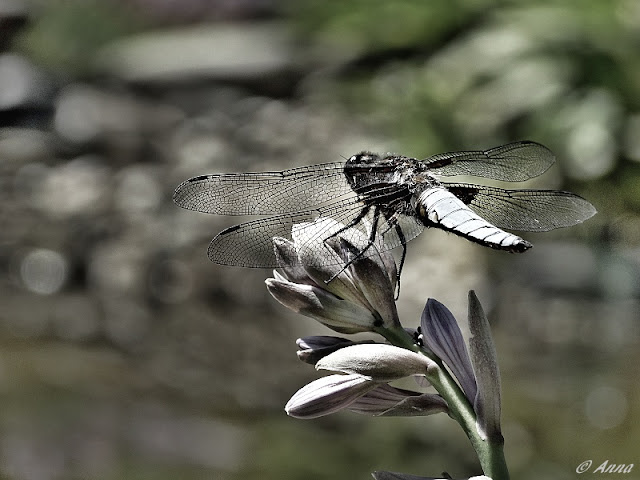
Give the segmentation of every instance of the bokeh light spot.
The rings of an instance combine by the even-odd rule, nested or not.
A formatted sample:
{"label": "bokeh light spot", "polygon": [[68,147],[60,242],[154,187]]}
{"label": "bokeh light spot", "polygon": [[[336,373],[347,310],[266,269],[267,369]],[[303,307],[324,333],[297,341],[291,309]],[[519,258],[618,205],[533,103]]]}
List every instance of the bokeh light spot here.
{"label": "bokeh light spot", "polygon": [[66,279],[68,271],[68,267],[66,259],[59,253],[48,249],[34,249],[25,256],[22,261],[20,267],[20,275],[23,283],[26,288],[33,292],[44,295],[49,295],[58,292],[63,285]]}
{"label": "bokeh light spot", "polygon": [[585,401],[585,413],[590,423],[595,427],[601,429],[609,429],[617,426],[623,421],[626,416],[628,404],[625,394],[616,388],[604,385],[602,385],[593,389],[588,395]]}

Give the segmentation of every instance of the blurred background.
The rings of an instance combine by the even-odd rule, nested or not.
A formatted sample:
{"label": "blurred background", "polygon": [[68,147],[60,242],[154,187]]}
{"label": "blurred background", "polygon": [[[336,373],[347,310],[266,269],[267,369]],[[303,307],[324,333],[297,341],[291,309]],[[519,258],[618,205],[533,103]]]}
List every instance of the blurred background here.
{"label": "blurred background", "polygon": [[170,199],[176,185],[190,176],[225,171],[269,170],[338,160],[364,149],[423,158],[444,151],[487,148],[518,139],[541,141],[558,155],[553,169],[523,187],[569,189],[589,199],[600,213],[585,224],[556,232],[522,235],[536,247],[522,256],[491,251],[439,231],[428,231],[410,244],[398,308],[405,326],[416,327],[428,296],[444,302],[465,324],[467,291],[475,288],[493,325],[502,374],[505,448],[513,479],[573,478],[579,462],[639,463],[640,257],[640,3],[634,0],[526,1],[468,0],[325,1],[243,0],[0,0],[0,479],[299,479],[366,478],[376,468],[431,476],[447,470],[454,478],[480,474],[473,450],[457,424],[444,415],[417,419],[370,418],[345,413],[307,422],[286,417],[282,407],[296,390],[320,374],[296,360],[294,340],[299,336],[332,333],[311,320],[291,314],[269,297],[263,283],[271,272],[216,266],[206,258],[206,245],[220,229],[242,221],[179,210]]}

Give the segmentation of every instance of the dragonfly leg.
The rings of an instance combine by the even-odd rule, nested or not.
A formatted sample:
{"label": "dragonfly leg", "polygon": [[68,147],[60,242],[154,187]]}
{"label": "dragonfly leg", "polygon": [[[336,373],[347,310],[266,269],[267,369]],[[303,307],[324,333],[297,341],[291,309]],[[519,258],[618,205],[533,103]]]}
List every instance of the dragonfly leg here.
{"label": "dragonfly leg", "polygon": [[400,290],[400,283],[401,275],[404,264],[406,257],[407,250],[406,243],[406,239],[400,227],[396,223],[395,229],[402,246],[402,252],[397,274],[397,286],[395,299],[397,300],[399,298]]}
{"label": "dragonfly leg", "polygon": [[[406,238],[397,222],[397,217],[393,215],[387,218],[386,215],[382,214],[387,223],[387,227],[383,232],[378,232],[378,227],[381,213],[379,208],[374,207],[374,211],[370,235],[367,244],[348,262],[344,265],[342,269],[324,282],[327,284],[331,282],[355,261],[366,253],[368,249],[372,247],[375,243],[376,234],[382,236],[393,228],[395,230],[403,249],[397,275],[395,300],[399,299],[400,287],[400,277],[406,256]],[[366,207],[360,215],[349,224],[354,227],[369,211],[369,207]],[[345,227],[331,236],[335,236],[349,227]]]}
{"label": "dragonfly leg", "polygon": [[[325,241],[329,239],[337,236],[349,229],[356,226],[370,211],[370,206],[366,205],[362,209],[358,215],[346,225],[341,228],[334,233],[329,236]],[[375,211],[374,214],[375,216]]]}
{"label": "dragonfly leg", "polygon": [[396,301],[399,297],[400,289],[400,280],[402,271],[406,257],[407,248],[406,247],[406,238],[403,231],[398,224],[397,215],[398,214],[394,214],[389,217],[385,217],[387,222],[387,227],[384,231],[380,232],[380,236],[384,235],[393,228],[395,231],[402,246],[402,252],[401,257],[398,268],[397,275],[396,295],[395,297]]}
{"label": "dragonfly leg", "polygon": [[[371,232],[367,243],[364,248],[359,251],[354,257],[347,262],[339,272],[336,273],[324,283],[328,284],[349,267],[353,262],[359,258],[374,244],[377,231],[380,212],[378,208],[374,206],[374,211]],[[342,228],[328,238],[337,236],[342,232],[356,225],[368,214],[371,207],[367,206],[362,209],[359,215],[352,220],[348,225]]]}

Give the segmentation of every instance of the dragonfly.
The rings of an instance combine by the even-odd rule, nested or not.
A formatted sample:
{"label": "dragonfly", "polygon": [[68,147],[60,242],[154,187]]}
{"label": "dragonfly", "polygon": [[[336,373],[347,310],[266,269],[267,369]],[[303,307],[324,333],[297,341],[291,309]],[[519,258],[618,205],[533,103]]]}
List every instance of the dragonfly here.
{"label": "dragonfly", "polygon": [[445,177],[472,176],[507,182],[522,182],[543,174],[556,161],[553,153],[543,145],[530,141],[519,141],[483,151],[460,151],[437,154],[422,160],[393,154],[383,156],[363,151],[343,161],[258,173],[225,173],[196,176],[185,181],[176,188],[172,199],[179,207],[199,212],[221,215],[253,215],[262,217],[227,228],[214,237],[208,248],[208,257],[215,263],[234,266],[274,268],[279,267],[273,244],[275,237],[291,238],[293,225],[312,225],[315,219],[328,217],[343,225],[340,229],[315,230],[305,238],[313,239],[365,234],[369,240],[359,255],[367,255],[376,250],[388,250],[402,246],[401,271],[406,254],[406,244],[427,228],[439,228],[490,248],[518,253],[528,250],[533,245],[509,230],[541,232],[582,223],[597,212],[585,198],[566,191],[530,189],[505,189],[492,186],[445,181]]}

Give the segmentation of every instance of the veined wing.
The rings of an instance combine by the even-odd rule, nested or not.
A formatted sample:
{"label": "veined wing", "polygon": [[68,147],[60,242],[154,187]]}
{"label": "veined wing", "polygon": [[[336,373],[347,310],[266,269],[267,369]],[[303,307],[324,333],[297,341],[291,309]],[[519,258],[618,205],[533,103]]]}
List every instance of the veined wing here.
{"label": "veined wing", "polygon": [[176,188],[173,197],[174,202],[181,207],[199,212],[226,215],[264,215],[293,212],[311,208],[338,197],[355,195],[344,175],[344,163],[338,162],[301,167],[273,172],[217,174],[198,176],[185,181]]}
{"label": "veined wing", "polygon": [[510,230],[529,231],[547,231],[558,228],[571,226],[585,221],[596,213],[596,209],[586,200],[579,196],[569,192],[548,190],[509,190],[492,187],[464,184],[445,184],[446,188],[459,198],[480,216],[497,227]]}
{"label": "veined wing", "polygon": [[510,181],[515,182],[524,181],[542,174],[554,163],[555,157],[549,149],[539,143],[528,141],[519,141],[483,151],[467,151],[453,152],[434,155],[424,160],[428,169],[432,169],[434,174],[443,176],[468,175],[489,178],[502,181]]}
{"label": "veined wing", "polygon": [[[273,237],[281,237],[290,239],[293,225],[298,225],[297,229],[309,228],[309,233],[302,235],[311,243],[331,237],[334,232],[331,228],[314,225],[300,228],[299,224],[310,222],[317,218],[328,217],[346,226],[354,222],[366,207],[356,198],[349,198],[335,201],[328,205],[316,209],[272,216],[243,223],[224,230],[213,239],[208,248],[208,256],[215,263],[234,266],[275,268],[279,266],[274,255]],[[377,236],[376,245],[380,250],[390,250],[416,237],[425,228],[416,218],[396,212],[389,221],[381,216],[376,229]],[[366,215],[352,229],[339,234],[358,246],[363,234],[367,239],[373,224],[373,206]],[[402,233],[398,234],[398,227]],[[371,255],[376,251],[371,250]]]}

